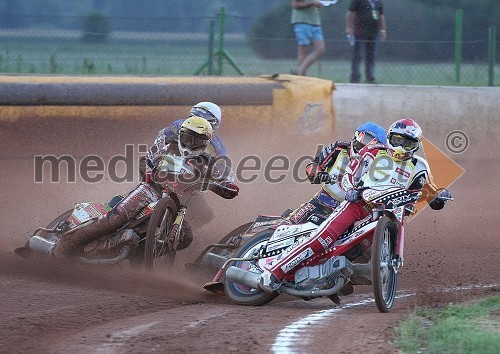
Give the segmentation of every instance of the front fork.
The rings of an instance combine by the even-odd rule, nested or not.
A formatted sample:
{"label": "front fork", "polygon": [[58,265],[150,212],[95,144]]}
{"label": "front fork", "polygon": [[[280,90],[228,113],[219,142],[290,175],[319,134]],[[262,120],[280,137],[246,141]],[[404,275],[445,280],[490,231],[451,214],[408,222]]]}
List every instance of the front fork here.
{"label": "front fork", "polygon": [[187,207],[181,207],[173,223],[172,228],[167,238],[167,242],[171,250],[176,250],[180,242],[180,234],[185,217],[187,211]]}

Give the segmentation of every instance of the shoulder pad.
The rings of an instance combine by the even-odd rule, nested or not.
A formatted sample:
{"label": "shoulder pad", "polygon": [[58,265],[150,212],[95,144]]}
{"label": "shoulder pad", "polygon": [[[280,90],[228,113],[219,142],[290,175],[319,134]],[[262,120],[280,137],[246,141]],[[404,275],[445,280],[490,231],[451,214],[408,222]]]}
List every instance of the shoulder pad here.
{"label": "shoulder pad", "polygon": [[372,143],[374,144],[369,144],[363,147],[358,153],[360,155],[362,155],[368,152],[373,153],[381,150],[383,151],[387,150],[387,149],[386,145],[379,143]]}
{"label": "shoulder pad", "polygon": [[349,148],[350,144],[350,142],[344,141],[336,141],[334,144],[334,148],[341,148],[345,149]]}

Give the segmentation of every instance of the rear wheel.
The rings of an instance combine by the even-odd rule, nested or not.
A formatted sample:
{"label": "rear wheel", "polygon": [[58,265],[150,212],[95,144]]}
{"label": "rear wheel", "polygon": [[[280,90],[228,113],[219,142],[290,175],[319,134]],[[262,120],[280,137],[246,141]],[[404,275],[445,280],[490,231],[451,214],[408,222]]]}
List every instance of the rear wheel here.
{"label": "rear wheel", "polygon": [[[244,238],[239,241],[238,247],[234,249],[222,247],[214,247],[207,252],[198,256],[204,266],[208,267],[213,268],[216,261],[212,262],[210,258],[212,254],[213,255],[224,257],[226,259],[231,258],[237,250],[241,248],[246,242],[249,238]],[[253,223],[254,222],[248,222],[236,228],[223,237],[217,244],[225,244],[233,238],[240,236],[246,232]],[[214,268],[221,268],[218,266]]]}
{"label": "rear wheel", "polygon": [[372,282],[375,300],[378,310],[383,313],[389,312],[394,303],[396,293],[397,279],[397,273],[394,264],[397,257],[395,252],[397,236],[397,225],[389,218],[384,215],[378,222],[374,233],[372,251]]}
{"label": "rear wheel", "polygon": [[178,211],[177,206],[171,198],[167,197],[159,200],[154,209],[149,221],[146,236],[144,260],[145,268],[148,270],[153,270],[169,268],[173,265],[175,258],[175,249],[171,249],[167,243],[167,239],[172,229]]}
{"label": "rear wheel", "polygon": [[[224,285],[225,295],[234,303],[242,305],[260,306],[269,302],[278,296],[276,292],[269,294],[260,289],[251,288],[247,286],[231,281],[226,278],[224,281]],[[260,247],[266,243],[273,234],[274,230],[265,230],[248,240],[235,255],[235,258],[246,258],[251,256],[260,249]],[[261,273],[262,269],[258,265],[256,261],[238,261],[232,263],[232,265],[243,269],[252,271],[256,273]]]}

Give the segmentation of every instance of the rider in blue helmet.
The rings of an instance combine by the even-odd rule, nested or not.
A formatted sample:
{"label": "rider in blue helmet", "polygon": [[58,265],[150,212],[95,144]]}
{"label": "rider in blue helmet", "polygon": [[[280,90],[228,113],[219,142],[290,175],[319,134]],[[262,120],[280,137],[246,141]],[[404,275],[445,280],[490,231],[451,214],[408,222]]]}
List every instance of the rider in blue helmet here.
{"label": "rider in blue helmet", "polygon": [[316,184],[323,184],[321,189],[313,198],[310,202],[318,202],[327,207],[333,209],[337,207],[344,199],[345,195],[344,191],[340,188],[338,183],[341,179],[349,162],[351,157],[358,153],[363,147],[369,144],[381,144],[385,145],[387,140],[386,135],[386,130],[382,127],[372,122],[366,122],[357,128],[354,132],[353,137],[351,142],[341,141],[337,141],[323,148],[318,154],[312,162],[307,165],[306,169],[306,173],[311,183]]}

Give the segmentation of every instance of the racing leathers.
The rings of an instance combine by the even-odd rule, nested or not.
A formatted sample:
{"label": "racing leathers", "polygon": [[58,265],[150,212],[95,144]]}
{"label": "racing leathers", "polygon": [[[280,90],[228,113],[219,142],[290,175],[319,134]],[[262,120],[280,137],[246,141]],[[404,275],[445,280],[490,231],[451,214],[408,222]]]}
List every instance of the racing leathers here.
{"label": "racing leathers", "polygon": [[[146,156],[141,158],[139,162],[139,170],[142,182],[105,215],[97,219],[92,223],[84,227],[71,230],[63,235],[54,250],[54,256],[63,258],[73,256],[81,250],[84,246],[101,237],[115,232],[121,228],[147,205],[158,200],[162,197],[163,187],[160,183],[156,183],[154,179],[155,169],[161,162],[163,156],[170,154],[180,156],[177,143],[169,143],[163,138],[157,138],[154,145],[150,148]],[[238,194],[239,188],[233,184],[233,178],[226,173],[215,170],[217,185],[210,185],[210,190],[226,199],[232,199]],[[191,228],[188,223],[184,222],[181,232],[178,250],[188,247],[193,239]],[[216,158],[213,154],[206,154],[206,158]],[[128,233],[124,239],[128,241],[131,237]],[[120,237],[123,230],[113,237]],[[135,244],[139,237],[131,242]],[[195,162],[200,161],[198,158]]]}
{"label": "racing leathers", "polygon": [[326,216],[330,215],[333,211],[344,199],[345,192],[340,188],[340,182],[345,171],[349,163],[349,155],[350,143],[345,141],[336,141],[322,149],[316,156],[313,161],[306,166],[306,174],[309,180],[313,184],[322,184],[321,189],[307,202],[303,204],[289,215],[288,219],[294,223],[305,222],[305,219],[310,215],[312,210],[319,211]]}
{"label": "racing leathers", "polygon": [[[445,202],[436,197],[437,190],[432,181],[428,164],[424,158],[414,155],[411,159],[404,161],[394,161],[384,145],[380,144],[368,145],[360,151],[359,158],[352,159],[342,179],[341,188],[345,191],[350,191],[358,189],[361,183],[369,179],[370,186],[382,186],[393,185],[410,190],[420,190],[425,189],[426,199],[432,209],[440,209],[444,206]],[[318,228],[311,236],[292,246],[284,252],[279,260],[265,266],[265,272],[261,275],[264,285],[280,282],[288,272],[292,271],[303,265],[305,261],[310,261],[319,256],[326,250],[334,246],[335,241],[354,223],[367,217],[371,212],[370,206],[361,200],[350,202],[345,200],[334,211]]]}

